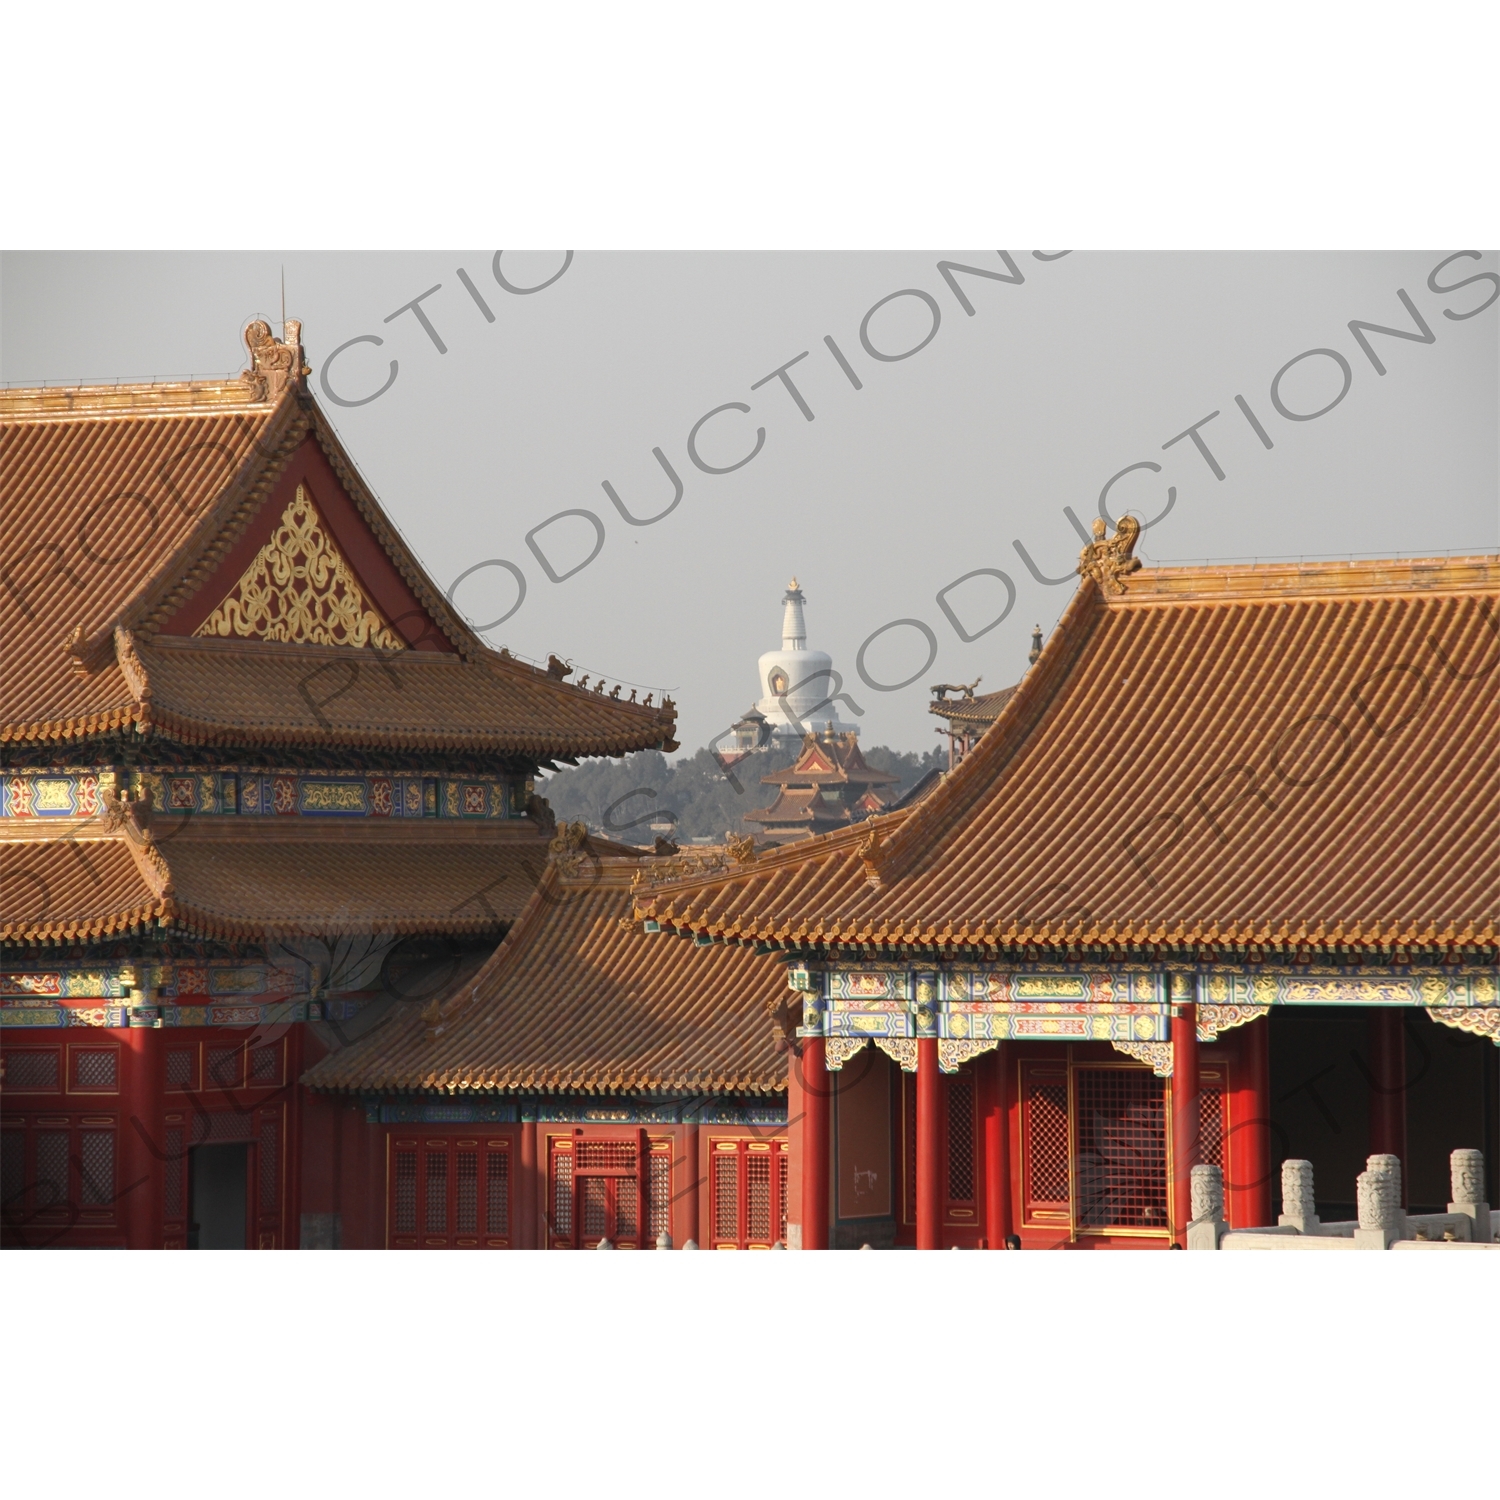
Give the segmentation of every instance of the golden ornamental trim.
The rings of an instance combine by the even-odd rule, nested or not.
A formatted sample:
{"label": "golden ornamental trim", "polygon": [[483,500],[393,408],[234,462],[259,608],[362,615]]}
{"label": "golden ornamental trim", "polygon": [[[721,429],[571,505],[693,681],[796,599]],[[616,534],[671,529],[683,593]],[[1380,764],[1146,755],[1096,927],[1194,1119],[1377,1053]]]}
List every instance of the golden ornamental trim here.
{"label": "golden ornamental trim", "polygon": [[406,650],[406,644],[367,597],[304,486],[300,485],[273,532],[224,599],[194,633],[197,637],[234,636],[300,644],[362,647],[372,646],[389,651]]}
{"label": "golden ornamental trim", "polygon": [[848,1060],[868,1045],[870,1038],[863,1036],[829,1036],[825,1042],[825,1068],[834,1071],[841,1070]]}
{"label": "golden ornamental trim", "polygon": [[872,1038],[874,1045],[898,1063],[903,1071],[916,1072],[918,1068],[918,1047],[916,1038]]}
{"label": "golden ornamental trim", "polygon": [[1425,1007],[1427,1013],[1432,1019],[1445,1025],[1477,1036],[1488,1037],[1500,1047],[1500,1008],[1491,1007],[1485,1008],[1432,1007]]}
{"label": "golden ornamental trim", "polygon": [[1152,1067],[1154,1074],[1164,1078],[1171,1077],[1173,1072],[1173,1051],[1171,1042],[1144,1042],[1121,1040],[1113,1040],[1111,1044],[1115,1049]]}
{"label": "golden ornamental trim", "polygon": [[940,1038],[938,1042],[938,1053],[940,1072],[951,1073],[958,1071],[964,1063],[985,1052],[998,1047],[1000,1038],[960,1039]]}
{"label": "golden ornamental trim", "polygon": [[1197,1012],[1197,1038],[1202,1043],[1213,1042],[1221,1032],[1252,1022],[1269,1013],[1271,1005],[1242,1004],[1238,1005],[1199,1005]]}

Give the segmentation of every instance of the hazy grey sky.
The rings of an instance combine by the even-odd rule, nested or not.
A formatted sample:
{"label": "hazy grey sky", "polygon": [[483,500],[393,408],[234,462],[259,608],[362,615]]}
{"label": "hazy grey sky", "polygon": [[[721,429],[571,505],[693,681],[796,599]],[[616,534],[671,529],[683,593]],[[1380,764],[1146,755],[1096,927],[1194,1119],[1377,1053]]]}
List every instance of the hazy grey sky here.
{"label": "hazy grey sky", "polygon": [[[255,315],[278,321],[284,265],[287,315],[300,318],[317,396],[368,480],[442,587],[474,564],[502,558],[526,576],[525,602],[488,637],[536,659],[556,651],[588,673],[674,691],[685,750],[707,742],[755,699],[755,658],[779,641],[780,595],[793,572],[806,590],[809,645],[830,651],[867,742],[922,749],[934,744],[926,684],[983,677],[983,690],[1007,685],[1022,671],[1034,622],[1048,630],[1070,597],[1079,542],[1064,506],[1087,526],[1112,475],[1149,461],[1114,484],[1108,504],[1149,519],[1175,504],[1141,539],[1146,560],[1491,550],[1500,542],[1500,305],[1500,265],[1494,252],[1437,267],[1457,249],[1393,253],[1073,253],[914,251],[910,253],[578,253],[549,287],[521,296],[497,283],[492,253],[17,253],[0,257],[0,377],[9,382],[161,378],[241,369],[240,328]],[[596,558],[559,584],[550,581],[526,534],[563,510],[591,512],[605,536]],[[480,625],[512,609],[517,591],[509,570],[494,565],[469,576],[454,599]],[[598,537],[594,521],[574,515],[534,536],[556,574],[584,560]],[[499,270],[517,288],[555,276],[563,254],[506,253]],[[1351,319],[1417,332],[1402,290],[1432,333],[1431,344],[1367,334],[1384,376],[1349,327]],[[607,480],[636,517],[657,515],[674,493],[654,447],[683,481],[682,503],[653,525],[627,525],[602,487]],[[1016,602],[999,625],[965,644],[935,597],[958,578],[984,568],[945,600],[968,635],[995,619],[1013,586]],[[368,404],[342,408],[329,398],[321,372],[336,347],[365,334],[332,364],[326,384],[348,401],[376,392],[397,360],[396,380]],[[764,445],[733,473],[707,474],[690,459],[687,436],[703,415],[734,401],[701,428],[698,458],[720,469]],[[1025,280],[1008,282],[938,269],[944,259]],[[421,306],[447,353],[404,305],[436,286]],[[807,351],[788,372],[814,421],[773,372]],[[1184,430],[1216,411],[1199,433],[1222,477]],[[1274,445],[1269,450],[1235,402],[1240,395]],[[1043,575],[1066,583],[1039,584],[1017,551],[1018,540]],[[857,391],[824,339],[831,336],[862,386]]]}

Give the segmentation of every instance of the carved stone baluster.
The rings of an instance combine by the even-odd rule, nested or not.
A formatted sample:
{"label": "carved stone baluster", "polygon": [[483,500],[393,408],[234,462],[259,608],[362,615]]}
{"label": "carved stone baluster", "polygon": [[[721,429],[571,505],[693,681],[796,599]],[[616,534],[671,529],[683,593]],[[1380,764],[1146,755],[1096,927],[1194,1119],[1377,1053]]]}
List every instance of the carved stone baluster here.
{"label": "carved stone baluster", "polygon": [[1287,1159],[1282,1165],[1282,1210],[1277,1224],[1291,1226],[1301,1234],[1316,1233],[1320,1221],[1316,1211],[1313,1164],[1304,1159]]}
{"label": "carved stone baluster", "polygon": [[1469,1148],[1460,1148],[1451,1152],[1450,1161],[1452,1201],[1447,1205],[1448,1212],[1465,1214],[1471,1219],[1473,1239],[1488,1243],[1496,1237],[1490,1206],[1484,1199],[1484,1157],[1481,1151]]}
{"label": "carved stone baluster", "polygon": [[1224,1189],[1222,1168],[1211,1164],[1199,1164],[1192,1167],[1190,1177],[1191,1220],[1186,1232],[1186,1248],[1190,1250],[1216,1250],[1228,1226],[1224,1218]]}
{"label": "carved stone baluster", "polygon": [[1396,1240],[1407,1237],[1407,1226],[1402,1207],[1400,1159],[1389,1153],[1378,1153],[1367,1158],[1367,1170],[1359,1175],[1356,1186],[1358,1225],[1353,1239],[1359,1248],[1386,1249]]}

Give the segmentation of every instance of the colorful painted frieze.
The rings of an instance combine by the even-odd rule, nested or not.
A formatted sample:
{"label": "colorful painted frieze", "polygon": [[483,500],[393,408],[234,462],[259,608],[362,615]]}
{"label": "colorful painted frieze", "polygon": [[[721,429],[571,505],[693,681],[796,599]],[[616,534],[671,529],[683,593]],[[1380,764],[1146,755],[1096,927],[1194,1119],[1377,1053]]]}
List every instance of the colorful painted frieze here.
{"label": "colorful painted frieze", "polygon": [[92,817],[100,812],[99,791],[99,776],[96,769],[58,771],[15,771],[0,777],[0,816],[17,818]]}
{"label": "colorful painted frieze", "polygon": [[[153,808],[163,815],[197,816],[499,819],[524,816],[526,799],[524,785],[493,776],[462,777],[399,773],[271,771],[198,768],[147,769],[132,772],[128,788],[133,796],[149,791]],[[97,768],[68,768],[61,770],[18,770],[0,777],[0,818],[94,817],[101,811],[101,774]]]}
{"label": "colorful painted frieze", "polygon": [[7,1004],[0,1008],[0,1028],[47,1028],[70,1027],[121,1028],[129,1024],[129,1010],[124,1006],[39,1005],[35,1004],[21,1005]]}
{"label": "colorful painted frieze", "polygon": [[780,1128],[788,1123],[785,1100],[761,1101],[704,1096],[685,1099],[617,1098],[577,1098],[564,1096],[507,1100],[391,1099],[365,1098],[366,1122],[389,1124],[467,1124],[533,1122],[551,1124],[628,1125],[663,1125],[689,1123]]}
{"label": "colorful painted frieze", "polygon": [[1293,971],[1250,969],[1159,970],[1140,965],[1098,970],[968,968],[934,969],[882,966],[854,969],[824,969],[796,966],[788,970],[789,987],[832,1004],[870,1007],[889,1002],[901,1006],[999,1011],[1041,1003],[1077,1007],[1090,1014],[1127,1014],[1140,1005],[1154,1009],[1185,1003],[1219,1006],[1324,1005],[1443,1007],[1487,1007],[1500,1005],[1500,974],[1493,970],[1404,969],[1378,972],[1321,968]]}

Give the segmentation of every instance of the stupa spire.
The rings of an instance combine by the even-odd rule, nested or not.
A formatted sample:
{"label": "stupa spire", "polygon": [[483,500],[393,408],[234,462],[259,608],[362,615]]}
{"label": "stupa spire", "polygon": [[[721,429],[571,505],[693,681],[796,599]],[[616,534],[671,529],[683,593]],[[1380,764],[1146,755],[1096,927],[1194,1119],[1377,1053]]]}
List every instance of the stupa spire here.
{"label": "stupa spire", "polygon": [[806,649],[806,629],[803,608],[806,599],[799,587],[797,579],[793,576],[783,597],[784,611],[782,638],[782,649],[788,651]]}

